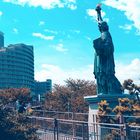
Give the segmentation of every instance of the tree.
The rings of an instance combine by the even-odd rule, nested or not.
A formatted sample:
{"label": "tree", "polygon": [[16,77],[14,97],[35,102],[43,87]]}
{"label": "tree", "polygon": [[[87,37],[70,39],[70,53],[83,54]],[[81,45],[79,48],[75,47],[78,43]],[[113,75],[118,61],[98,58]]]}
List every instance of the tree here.
{"label": "tree", "polygon": [[[113,108],[113,109],[108,106],[110,105],[106,102],[108,101],[101,101],[99,104],[99,109],[98,113],[99,117],[99,121],[102,123],[106,123],[117,124],[125,123],[126,127],[126,131],[128,139],[130,137],[129,126],[130,125],[140,125],[140,118],[137,116],[140,116],[140,101],[139,97],[140,91],[140,86],[137,85],[133,83],[133,80],[129,79],[124,81],[123,86],[124,90],[127,90],[129,94],[130,94],[132,98],[128,99],[129,98],[122,98],[118,99],[118,105]],[[113,129],[112,128],[111,133],[105,134],[104,139],[107,139],[111,140],[116,138],[119,136],[125,135],[125,132],[122,128],[122,130],[120,133],[117,129]],[[138,133],[137,138],[138,140],[140,137]],[[131,138],[133,139],[132,136]],[[129,117],[130,116],[132,117]]]}
{"label": "tree", "polygon": [[[14,104],[16,100],[20,100],[18,101],[26,103],[27,102],[31,99],[30,96],[30,91],[27,89],[23,88],[19,89],[14,89],[14,88],[12,89],[0,90],[0,139],[3,140],[24,140],[38,140],[38,138],[36,134],[36,129],[30,122],[30,121],[25,114],[24,114],[16,113],[18,112],[14,109],[13,102]],[[13,106],[12,108],[10,107]]]}
{"label": "tree", "polygon": [[140,97],[139,99],[140,91],[140,86],[137,85],[133,83],[133,80],[129,79],[127,80],[125,80],[123,84],[124,89],[128,90],[129,94],[132,95],[136,96],[136,100],[134,100],[138,103],[136,104],[140,104]]}
{"label": "tree", "polygon": [[64,82],[66,82],[66,85],[55,85],[51,94],[46,94],[46,99],[45,106],[47,110],[64,111],[69,112],[87,112],[88,110],[88,105],[84,100],[84,96],[93,95],[97,94],[96,93],[96,86],[94,82],[92,81],[81,80],[77,79],[77,80],[72,79],[68,79]]}
{"label": "tree", "polygon": [[[140,101],[139,97],[140,91],[140,86],[137,85],[133,83],[133,80],[129,79],[124,81],[123,86],[124,90],[125,90],[129,91],[127,92],[133,97],[129,99],[127,98],[118,99],[118,105],[112,109],[110,108],[108,103],[105,101],[101,101],[101,103],[99,103],[99,117],[101,122],[111,122],[111,121],[115,123],[118,123],[119,121],[119,117],[123,115],[128,116],[135,116],[131,119],[126,117],[125,120],[125,122],[133,124],[137,124],[140,125],[140,121],[139,118],[135,117],[136,116],[140,116]],[[111,117],[110,116],[108,120],[107,117],[107,115],[111,115],[109,114],[113,114],[117,116],[115,118]]]}
{"label": "tree", "polygon": [[24,103],[31,101],[30,90],[26,88],[18,88],[20,89],[16,88],[10,88],[8,89],[0,90],[0,106],[1,106],[14,103],[17,101],[15,100],[19,100],[22,104],[22,102],[26,102]]}

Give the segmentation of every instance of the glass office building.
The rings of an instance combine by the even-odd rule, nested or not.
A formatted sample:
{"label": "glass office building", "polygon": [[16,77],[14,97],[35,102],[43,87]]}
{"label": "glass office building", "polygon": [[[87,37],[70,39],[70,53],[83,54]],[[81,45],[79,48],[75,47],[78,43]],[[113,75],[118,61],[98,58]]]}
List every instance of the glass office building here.
{"label": "glass office building", "polygon": [[0,31],[0,48],[4,47],[4,33]]}
{"label": "glass office building", "polygon": [[47,79],[47,80],[42,82],[36,81],[35,82],[35,86],[34,90],[36,95],[38,94],[42,95],[48,93],[52,91],[52,80],[51,79]]}
{"label": "glass office building", "polygon": [[2,38],[3,34],[1,32],[0,34],[0,89],[11,88],[30,88],[32,91],[34,88],[34,59],[33,46],[22,44],[18,44],[10,45],[7,47],[3,47],[4,45],[4,40],[2,44],[1,40],[5,37]]}

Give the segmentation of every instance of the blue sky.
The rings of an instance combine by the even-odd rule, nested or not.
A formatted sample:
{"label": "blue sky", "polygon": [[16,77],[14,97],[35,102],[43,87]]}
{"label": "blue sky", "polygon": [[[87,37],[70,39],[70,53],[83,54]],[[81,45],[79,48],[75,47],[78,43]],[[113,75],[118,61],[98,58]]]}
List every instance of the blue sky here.
{"label": "blue sky", "polygon": [[35,62],[35,76],[36,80],[43,81],[48,78],[52,79],[54,83],[58,83],[63,84],[65,79],[70,78],[68,77],[90,80],[94,80],[93,69],[94,55],[94,51],[92,43],[94,38],[95,39],[100,36],[97,26],[96,19],[96,13],[94,9],[97,3],[101,2],[102,6],[104,19],[108,22],[113,39],[115,48],[116,74],[121,82],[125,79],[131,78],[138,82],[140,77],[140,8],[140,0],[101,0],[41,0],[0,0],[0,30],[5,33],[5,47],[9,44],[13,44],[20,43],[30,44],[34,46]]}

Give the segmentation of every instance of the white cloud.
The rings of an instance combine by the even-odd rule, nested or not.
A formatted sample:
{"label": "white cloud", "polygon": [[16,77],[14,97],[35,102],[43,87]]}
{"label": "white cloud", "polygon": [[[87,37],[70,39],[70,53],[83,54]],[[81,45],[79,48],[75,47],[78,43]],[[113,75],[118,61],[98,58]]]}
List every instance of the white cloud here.
{"label": "white cloud", "polygon": [[126,24],[122,26],[120,24],[119,28],[130,31],[132,29],[133,25],[130,24]]}
{"label": "white cloud", "polygon": [[[97,11],[96,13],[95,9],[87,9],[87,14],[93,18],[95,20],[97,20]],[[107,14],[105,12],[101,11],[102,17],[103,17]],[[106,19],[107,19],[107,18],[106,17]]]}
{"label": "white cloud", "polygon": [[74,4],[68,4],[68,8],[72,10],[76,10],[77,8],[78,7]]}
{"label": "white cloud", "polygon": [[53,40],[55,36],[47,36],[43,34],[39,33],[32,33],[32,36],[40,38],[46,40]]}
{"label": "white cloud", "polygon": [[70,30],[70,32],[77,33],[75,34],[80,34],[80,30]]}
{"label": "white cloud", "polygon": [[[53,83],[62,84],[66,83],[63,81],[69,78],[78,79],[92,80],[96,80],[94,79],[93,70],[93,64],[88,65],[81,68],[73,69],[69,69],[67,70],[63,69],[56,65],[46,64],[42,64],[41,68],[43,68],[39,71],[36,71],[35,74],[35,79],[41,81],[45,81],[47,79],[52,79],[53,81]],[[122,84],[124,80],[129,79],[133,79],[136,84],[139,84],[140,82],[140,59],[137,58],[133,60],[128,64],[117,62],[116,65],[116,75],[118,79],[119,79]]]}
{"label": "white cloud", "polygon": [[92,41],[92,39],[90,37],[86,36],[85,37],[86,39],[90,41]]}
{"label": "white cloud", "polygon": [[1,12],[0,10],[0,16],[4,15],[3,14],[2,10]]}
{"label": "white cloud", "polygon": [[134,26],[135,28],[136,26],[136,29],[140,30],[140,11],[139,13],[140,9],[140,0],[104,0],[103,3],[108,6],[110,6],[124,12],[125,15],[128,19],[129,20],[133,22]]}
{"label": "white cloud", "polygon": [[64,52],[68,51],[68,49],[64,48],[63,44],[61,43],[57,45],[56,48],[57,51]]}
{"label": "white cloud", "polygon": [[58,43],[60,44],[49,46],[60,52],[67,52],[69,50],[63,47],[65,46],[61,43]]}
{"label": "white cloud", "polygon": [[116,63],[116,75],[121,82],[122,82],[127,79],[131,79],[135,81],[136,83],[140,83],[140,59],[136,58],[137,59],[133,59],[129,64],[125,64],[118,62],[120,63]]}
{"label": "white cloud", "polygon": [[45,29],[44,31],[48,33],[57,34],[58,34],[58,32],[53,30]]}
{"label": "white cloud", "polygon": [[13,32],[16,34],[20,33],[19,32],[17,28],[13,28]]}
{"label": "white cloud", "polygon": [[102,19],[108,23],[109,22],[109,18],[104,18]]}
{"label": "white cloud", "polygon": [[47,64],[42,64],[42,70],[35,72],[35,79],[39,81],[45,81],[47,79],[52,79],[53,83],[60,84],[65,84],[65,82],[64,81],[69,78],[78,79],[93,80],[94,80],[94,76],[92,70],[93,72],[93,67],[92,65],[88,65],[83,68],[75,69],[65,70],[59,67],[59,66]]}
{"label": "white cloud", "polygon": [[39,26],[45,25],[45,22],[44,21],[40,21],[39,24]]}
{"label": "white cloud", "polygon": [[77,8],[76,5],[76,0],[2,0],[5,2],[9,2],[14,4],[23,5],[21,6],[27,5],[37,7],[39,6],[43,8],[44,9],[51,9],[56,7],[61,8],[67,7],[72,10],[75,10]]}

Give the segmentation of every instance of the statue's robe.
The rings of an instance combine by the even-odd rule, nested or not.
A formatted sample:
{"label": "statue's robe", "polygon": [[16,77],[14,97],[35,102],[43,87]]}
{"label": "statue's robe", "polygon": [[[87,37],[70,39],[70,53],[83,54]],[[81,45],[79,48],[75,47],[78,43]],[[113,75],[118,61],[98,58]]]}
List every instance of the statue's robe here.
{"label": "statue's robe", "polygon": [[114,48],[110,34],[108,31],[101,33],[101,37],[95,40],[94,41],[95,54],[94,69],[94,73],[96,78],[99,73],[103,73],[107,75],[114,74],[115,72],[114,67],[115,69],[114,58],[113,54],[114,52]]}
{"label": "statue's robe", "polygon": [[116,94],[122,93],[121,85],[117,78],[115,76],[115,71],[114,54],[114,48],[111,36],[109,32],[107,31],[105,31],[101,33],[101,37],[96,39],[93,43],[94,45],[95,52],[94,69],[94,74],[97,81],[98,93],[99,94],[111,94],[113,92],[118,93]]}

